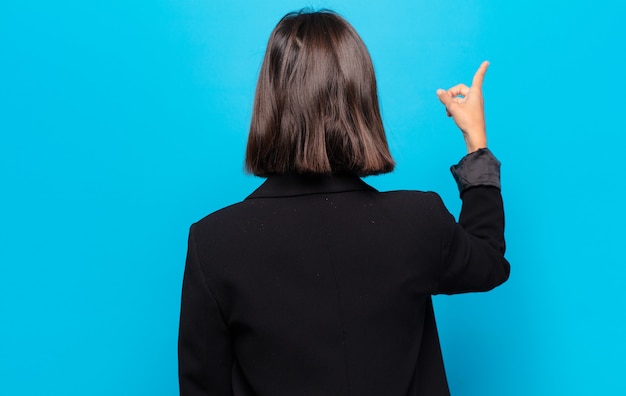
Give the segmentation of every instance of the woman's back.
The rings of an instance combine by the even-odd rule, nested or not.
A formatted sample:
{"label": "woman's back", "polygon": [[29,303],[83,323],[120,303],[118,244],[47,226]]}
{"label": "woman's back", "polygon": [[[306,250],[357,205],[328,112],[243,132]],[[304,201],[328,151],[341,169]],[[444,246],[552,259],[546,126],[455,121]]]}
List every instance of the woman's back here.
{"label": "woman's back", "polygon": [[[436,194],[411,191],[379,193],[356,177],[312,177],[287,175],[272,177],[246,200],[210,215],[193,226],[190,238],[190,255],[195,258],[207,290],[197,289],[194,294],[209,293],[220,316],[206,317],[207,321],[229,330],[221,336],[207,336],[207,342],[231,345],[232,349],[213,361],[227,371],[221,375],[205,366],[206,373],[215,381],[231,382],[228,360],[237,367],[232,376],[234,389],[249,389],[241,394],[276,395],[416,395],[428,390],[428,394],[448,394],[432,308],[430,294],[491,289],[508,277],[508,266],[494,245],[491,260],[474,251],[473,259],[448,252],[484,250],[484,241],[459,237],[459,228]],[[487,201],[496,217],[502,216],[501,206],[494,209],[492,202],[499,202],[499,189],[487,187],[475,189],[476,200]],[[205,297],[193,302],[183,301],[183,306],[196,316],[208,302]],[[497,233],[490,235],[495,246],[502,237]],[[197,343],[188,354],[197,353]],[[204,333],[211,324],[205,323],[202,327]]]}

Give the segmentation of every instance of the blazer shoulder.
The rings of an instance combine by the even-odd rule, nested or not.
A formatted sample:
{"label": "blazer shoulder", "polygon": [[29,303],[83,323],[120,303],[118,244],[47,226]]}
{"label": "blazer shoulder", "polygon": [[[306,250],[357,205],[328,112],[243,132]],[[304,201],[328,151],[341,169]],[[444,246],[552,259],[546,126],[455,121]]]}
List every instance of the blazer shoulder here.
{"label": "blazer shoulder", "polygon": [[396,202],[399,204],[405,204],[405,205],[421,207],[423,209],[427,207],[434,208],[439,208],[444,206],[443,201],[438,193],[431,191],[409,190],[394,190],[380,193],[384,200],[385,199]]}
{"label": "blazer shoulder", "polygon": [[399,215],[403,218],[410,219],[420,218],[425,220],[428,219],[428,224],[447,224],[453,218],[443,202],[439,194],[432,191],[410,190],[396,190],[378,193],[377,201],[385,208],[387,213],[393,213]]}
{"label": "blazer shoulder", "polygon": [[208,228],[213,227],[216,225],[225,223],[237,216],[247,204],[247,201],[240,201],[221,208],[214,211],[208,214],[202,218],[193,223],[191,227],[202,230]]}

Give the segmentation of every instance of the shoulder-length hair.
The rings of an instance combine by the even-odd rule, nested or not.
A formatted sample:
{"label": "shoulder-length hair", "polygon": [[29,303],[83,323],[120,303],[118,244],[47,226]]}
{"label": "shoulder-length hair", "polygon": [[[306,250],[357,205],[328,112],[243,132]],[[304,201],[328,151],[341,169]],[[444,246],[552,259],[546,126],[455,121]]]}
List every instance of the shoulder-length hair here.
{"label": "shoulder-length hair", "polygon": [[352,173],[361,176],[391,172],[395,164],[389,151],[380,113],[374,68],[366,47],[354,28],[341,17],[330,11],[290,13],[283,17],[271,33],[257,84],[245,161],[246,170],[258,176],[289,173],[314,174]]}

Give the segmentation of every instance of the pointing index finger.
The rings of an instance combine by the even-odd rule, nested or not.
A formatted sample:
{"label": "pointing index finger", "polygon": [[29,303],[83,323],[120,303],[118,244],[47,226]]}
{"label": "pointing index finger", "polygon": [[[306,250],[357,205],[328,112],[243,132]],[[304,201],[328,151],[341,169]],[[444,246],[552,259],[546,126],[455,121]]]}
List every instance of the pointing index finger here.
{"label": "pointing index finger", "polygon": [[476,72],[473,78],[472,84],[472,88],[482,89],[482,85],[489,63],[488,61],[483,61],[480,66]]}

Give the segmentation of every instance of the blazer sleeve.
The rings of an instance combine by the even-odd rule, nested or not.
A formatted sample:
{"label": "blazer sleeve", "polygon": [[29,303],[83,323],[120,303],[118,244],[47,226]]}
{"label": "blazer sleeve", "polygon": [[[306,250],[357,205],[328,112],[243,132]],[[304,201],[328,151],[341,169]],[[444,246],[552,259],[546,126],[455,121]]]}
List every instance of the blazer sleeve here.
{"label": "blazer sleeve", "polygon": [[233,358],[228,329],[217,302],[206,281],[197,252],[194,230],[195,225],[190,229],[186,262],[183,280],[178,347],[180,396],[217,395],[232,395],[231,374]]}
{"label": "blazer sleeve", "polygon": [[459,187],[463,204],[458,224],[446,209],[448,219],[442,243],[442,264],[438,293],[450,294],[490,290],[506,281],[510,272],[510,266],[504,255],[505,251],[504,226],[504,210],[500,187],[499,163],[487,149],[467,156],[452,170]]}

